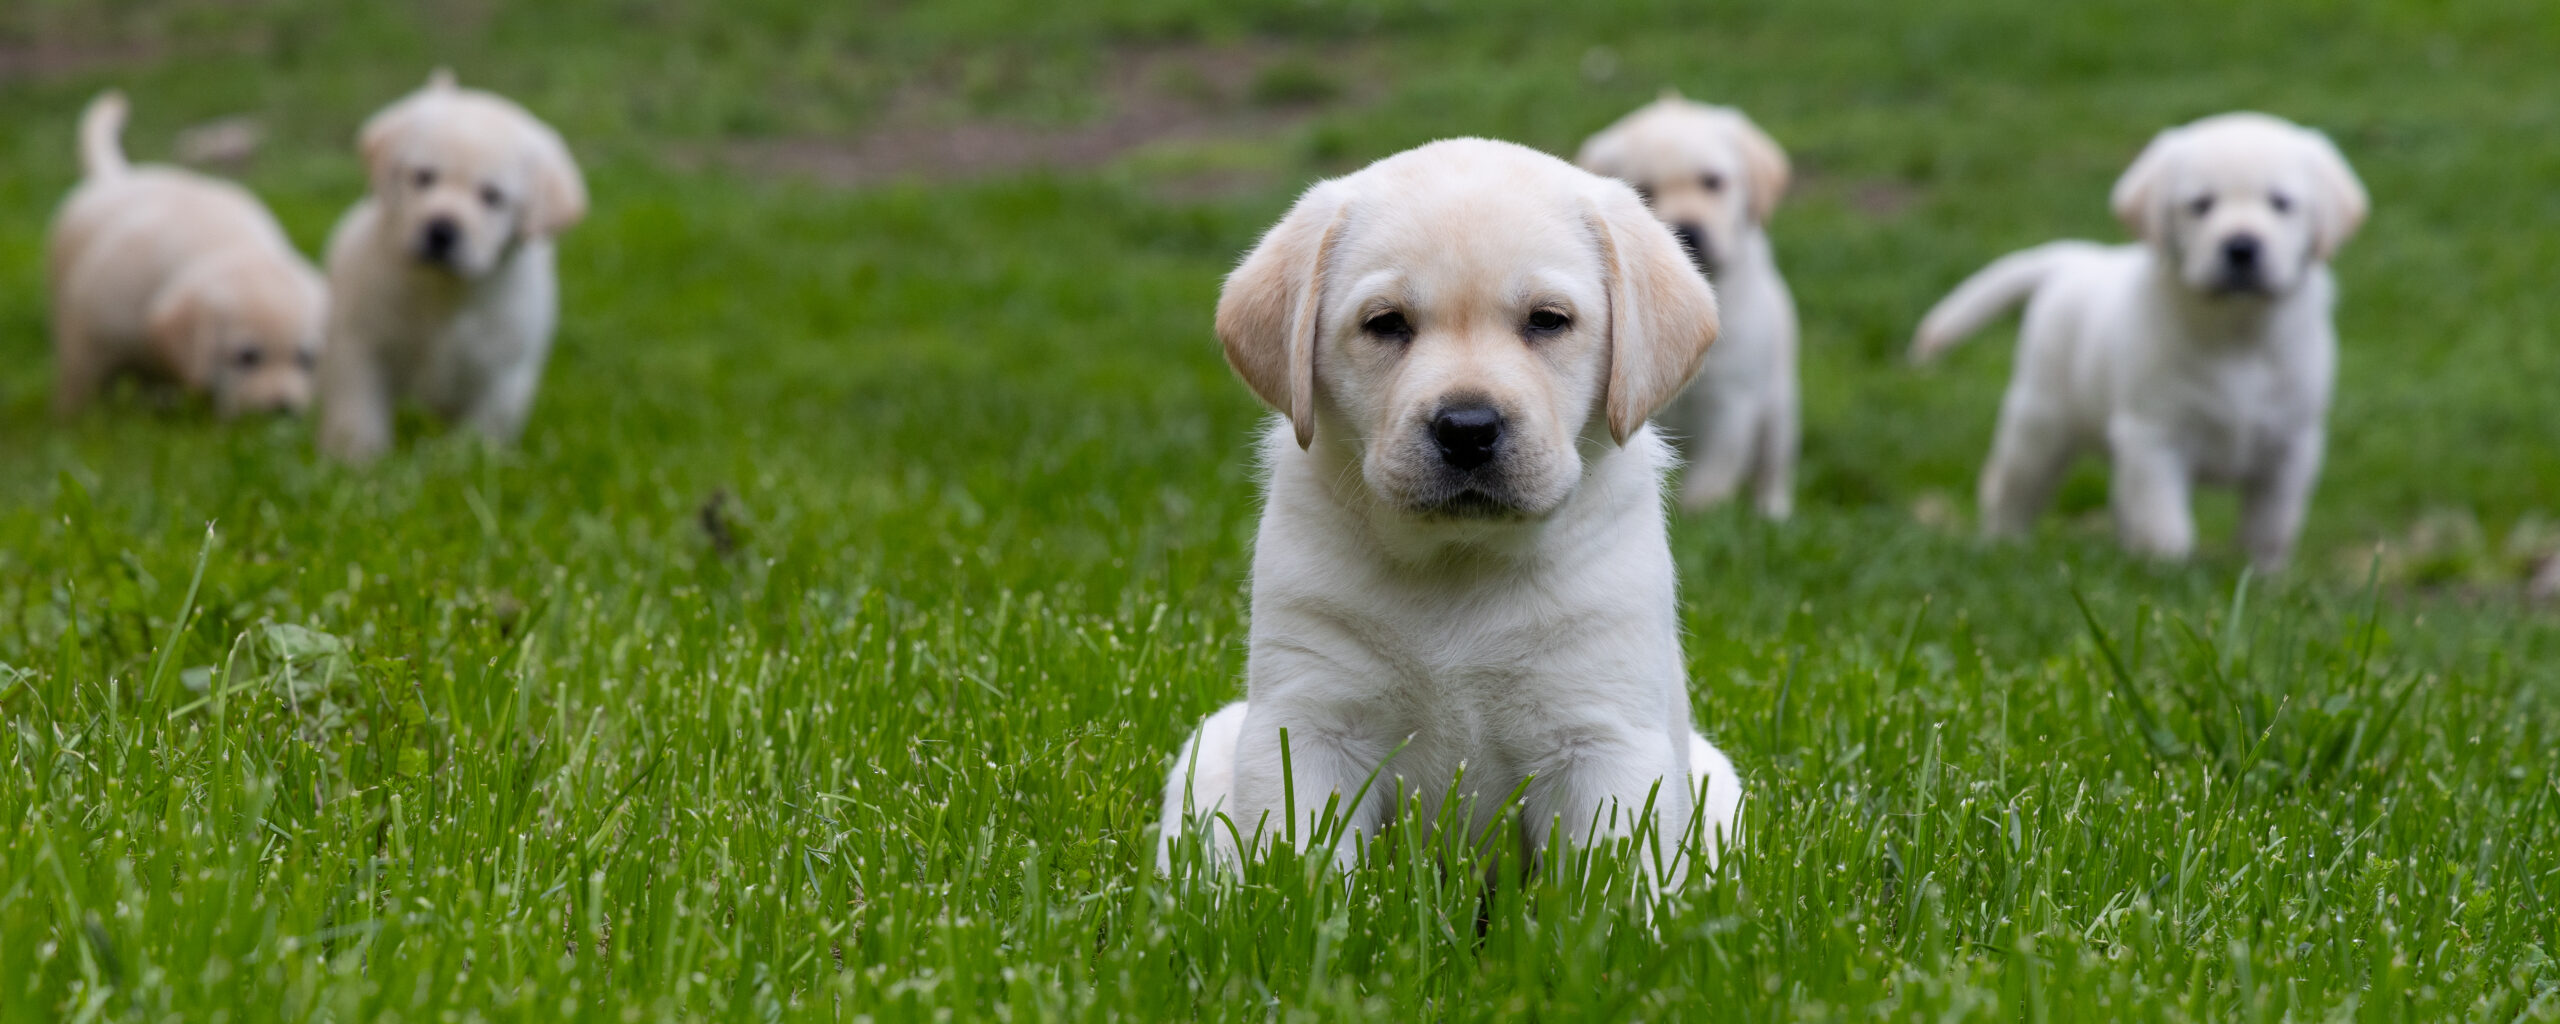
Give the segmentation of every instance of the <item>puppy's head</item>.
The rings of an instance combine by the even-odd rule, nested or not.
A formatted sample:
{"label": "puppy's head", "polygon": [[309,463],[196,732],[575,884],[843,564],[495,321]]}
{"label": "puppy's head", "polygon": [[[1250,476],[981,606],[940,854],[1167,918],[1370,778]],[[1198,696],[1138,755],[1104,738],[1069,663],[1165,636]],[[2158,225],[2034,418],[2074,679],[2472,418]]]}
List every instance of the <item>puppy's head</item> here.
{"label": "puppy's head", "polygon": [[426,87],[374,115],[361,132],[360,149],[369,171],[373,192],[394,242],[414,260],[471,279],[487,274],[523,239],[556,235],[583,218],[588,200],[579,170],[558,134],[510,101],[486,92],[457,88],[450,74],[439,70]]}
{"label": "puppy's head", "polygon": [[218,414],[226,418],[246,413],[300,414],[311,402],[314,372],[325,323],[325,284],[316,272],[287,255],[235,250],[200,261],[165,287],[148,312],[148,329],[155,347],[189,387],[209,394]]}
{"label": "puppy's head", "polygon": [[1535,519],[1555,511],[1579,484],[1585,443],[1621,444],[1686,383],[1718,331],[1715,299],[1678,244],[1629,188],[1524,147],[1475,138],[1429,144],[1312,188],[1227,278],[1216,326],[1231,365],[1262,399],[1290,417],[1300,446],[1320,442],[1356,460],[1360,482],[1386,506],[1425,519]]}
{"label": "puppy's head", "polygon": [[2369,209],[2366,192],[2338,150],[2324,135],[2264,114],[2237,113],[2216,116],[2161,132],[2115,185],[2112,203],[2116,216],[2164,256],[2186,286],[2208,296],[2288,294],[2357,230]]}
{"label": "puppy's head", "polygon": [[1790,165],[1782,149],[1747,117],[1732,108],[1699,104],[1667,92],[1662,98],[1631,113],[1584,143],[1575,161],[1584,169],[1630,183],[1691,250],[1701,270],[1714,274],[1748,231],[1766,224],[1789,183]]}

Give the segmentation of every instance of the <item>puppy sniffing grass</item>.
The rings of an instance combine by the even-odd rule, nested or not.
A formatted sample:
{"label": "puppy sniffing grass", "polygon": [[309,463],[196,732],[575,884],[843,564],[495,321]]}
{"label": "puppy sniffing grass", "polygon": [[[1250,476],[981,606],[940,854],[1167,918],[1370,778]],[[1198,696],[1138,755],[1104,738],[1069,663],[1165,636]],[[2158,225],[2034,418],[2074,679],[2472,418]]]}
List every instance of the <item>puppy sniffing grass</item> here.
{"label": "puppy sniffing grass", "polygon": [[2015,370],[1979,490],[1983,529],[1992,537],[2022,533],[2033,523],[2075,456],[2103,450],[2113,463],[2112,507],[2122,542],[2142,555],[2183,560],[2196,545],[2190,493],[2199,483],[2237,487],[2242,501],[2242,543],[2254,564],[2271,570],[2288,562],[2319,474],[2336,363],[2333,279],[2326,263],[2364,221],[2368,194],[2326,136],[2267,115],[2238,113],[2209,118],[2159,134],[2115,185],[2112,210],[2142,243],[2122,246],[2063,240],[2003,257],[1964,282],[1926,315],[1912,347],[1915,360],[1930,359],[2023,300],[2027,304]]}
{"label": "puppy sniffing grass", "polygon": [[1696,380],[1658,418],[1688,456],[1679,499],[1684,510],[1698,511],[1728,501],[1749,481],[1757,510],[1772,520],[1791,515],[1794,470],[1799,454],[1798,320],[1790,291],[1777,267],[1765,229],[1790,181],[1790,164],[1781,147],[1745,115],[1731,108],[1699,104],[1668,93],[1587,140],[1575,160],[1582,168],[1630,183],[1687,247],[1693,260],[1715,289],[1722,314],[1722,335],[1706,357]]}
{"label": "puppy sniffing grass", "polygon": [[117,375],[130,374],[210,396],[218,413],[299,412],[309,403],[325,315],[326,289],[318,272],[296,251],[275,218],[254,196],[236,184],[172,167],[130,165],[117,141],[129,108],[122,95],[111,92],[94,99],[82,116],[78,142],[85,178],[66,200],[52,227],[48,250],[57,370],[55,409],[65,417],[83,410]]}
{"label": "puppy sniffing grass", "polygon": [[554,238],[585,216],[588,198],[579,169],[558,134],[508,99],[456,86],[450,73],[439,70],[425,88],[375,115],[362,130],[360,148],[371,179],[371,195],[342,218],[329,243],[328,266],[335,302],[321,368],[321,447],[345,462],[365,462],[389,448],[394,404],[410,399],[495,441],[513,441],[523,430],[547,357],[557,317]]}
{"label": "puppy sniffing grass", "polygon": [[1257,395],[1281,413],[1262,438],[1270,481],[1255,549],[1246,700],[1212,714],[1183,746],[1166,786],[1158,864],[1198,815],[1224,815],[1235,825],[1208,824],[1216,858],[1232,865],[1245,842],[1315,844],[1330,802],[1347,834],[1331,853],[1346,868],[1385,822],[1397,791],[1421,799],[1420,819],[1436,819],[1448,799],[1479,836],[1514,789],[1529,854],[1555,841],[1649,834],[1659,855],[1642,858],[1653,881],[1674,885],[1686,867],[1677,844],[1699,826],[1708,856],[1733,827],[1741,792],[1731,764],[1692,727],[1660,480],[1672,457],[1646,420],[1685,386],[1717,332],[1716,299],[1679,244],[1629,187],[1511,143],[1465,139],[1427,145],[1310,189],[1227,280],[1215,320],[1230,363]]}

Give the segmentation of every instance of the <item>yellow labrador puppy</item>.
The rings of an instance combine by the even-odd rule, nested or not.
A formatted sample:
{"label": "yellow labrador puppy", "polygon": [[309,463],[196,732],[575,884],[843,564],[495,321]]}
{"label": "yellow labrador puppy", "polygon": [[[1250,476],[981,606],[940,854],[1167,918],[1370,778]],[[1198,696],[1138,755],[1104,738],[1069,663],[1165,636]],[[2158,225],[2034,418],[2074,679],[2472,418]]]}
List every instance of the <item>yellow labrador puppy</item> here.
{"label": "yellow labrador puppy", "polygon": [[2198,483],[2235,486],[2242,496],[2242,546],[2261,568],[2281,567],[2291,553],[2321,466],[2336,357],[2333,278],[2326,263],[2367,216],[2367,192],[2327,137],[2272,116],[2237,113],[2212,117],[2159,134],[2115,185],[2114,214],[2143,239],[2137,246],[2060,241],[2004,257],[1963,283],[1926,315],[1913,345],[1915,359],[1930,359],[2024,299],[2026,307],[2016,366],[1979,492],[1984,531],[1994,537],[2026,531],[2077,453],[2103,450],[2113,462],[2112,506],[2123,543],[2146,556],[2182,560],[2196,544],[2189,494]]}
{"label": "yellow labrador puppy", "polygon": [[346,461],[368,461],[390,446],[394,404],[411,399],[496,441],[512,441],[524,428],[558,319],[553,238],[585,216],[588,197],[578,168],[559,136],[516,104],[490,93],[459,88],[448,72],[438,71],[426,87],[373,116],[361,132],[360,149],[371,178],[371,195],[342,218],[330,241],[327,265],[335,302],[321,366],[321,444],[326,453]]}
{"label": "yellow labrador puppy", "polygon": [[[1226,281],[1215,324],[1231,365],[1259,397],[1281,413],[1262,439],[1270,477],[1254,558],[1246,699],[1213,715],[1183,744],[1166,786],[1158,861],[1200,815],[1225,814],[1248,842],[1288,836],[1305,849],[1328,802],[1336,801],[1349,834],[1331,853],[1345,867],[1386,820],[1399,788],[1433,816],[1463,764],[1462,815],[1481,832],[1504,797],[1526,782],[1521,824],[1531,841],[1631,835],[1642,818],[1667,858],[1697,818],[1711,837],[1731,831],[1741,792],[1731,764],[1692,727],[1660,480],[1672,457],[1646,419],[1684,387],[1717,332],[1716,299],[1675,240],[1628,187],[1511,143],[1463,138],[1424,146],[1311,188]],[[1224,826],[1210,825],[1218,859],[1232,865],[1240,852]]]}
{"label": "yellow labrador puppy", "polygon": [[1694,512],[1735,497],[1748,478],[1758,512],[1775,520],[1791,514],[1794,469],[1799,455],[1798,320],[1792,296],[1775,262],[1765,229],[1790,180],[1789,160],[1777,143],[1737,109],[1696,103],[1668,93],[1585,141],[1575,161],[1583,168],[1630,183],[1685,244],[1698,268],[1710,278],[1720,303],[1723,331],[1692,385],[1661,414],[1660,422],[1686,449],[1680,505]]}
{"label": "yellow labrador puppy", "polygon": [[316,270],[296,251],[275,218],[252,194],[232,183],[172,167],[129,165],[117,142],[128,110],[123,96],[111,92],[96,98],[84,112],[79,132],[84,179],[67,199],[52,227],[48,250],[57,368],[56,409],[65,416],[78,412],[120,373],[175,383],[190,392],[209,394],[218,413],[300,412],[308,403],[325,314],[325,286]]}

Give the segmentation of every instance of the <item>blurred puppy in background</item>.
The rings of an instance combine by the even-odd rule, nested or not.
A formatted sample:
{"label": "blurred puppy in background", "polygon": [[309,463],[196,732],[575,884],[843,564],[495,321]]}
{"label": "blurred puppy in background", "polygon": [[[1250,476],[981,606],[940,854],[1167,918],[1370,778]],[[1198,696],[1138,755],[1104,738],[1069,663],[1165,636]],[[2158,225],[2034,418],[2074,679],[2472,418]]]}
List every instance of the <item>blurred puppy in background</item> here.
{"label": "blurred puppy in background", "polygon": [[173,167],[128,165],[118,140],[128,109],[122,95],[111,92],[94,99],[82,116],[78,141],[85,179],[69,196],[52,226],[48,250],[57,367],[56,410],[66,416],[79,412],[119,374],[132,374],[210,396],[219,415],[247,412],[300,412],[309,402],[325,316],[326,290],[319,273],[296,251],[275,218],[252,194],[235,184]]}
{"label": "blurred puppy in background", "polygon": [[1235,828],[1211,824],[1210,847],[1229,865],[1247,844],[1293,835],[1299,850],[1323,850],[1325,818],[1346,830],[1328,852],[1346,868],[1408,796],[1431,821],[1458,780],[1456,817],[1481,836],[1511,793],[1530,856],[1552,841],[1648,835],[1661,857],[1644,862],[1655,881],[1677,883],[1684,836],[1698,835],[1706,857],[1732,835],[1741,794],[1733,766],[1693,727],[1660,481],[1671,455],[1646,420],[1685,386],[1717,332],[1716,299],[1676,241],[1627,187],[1512,143],[1464,139],[1428,144],[1310,189],[1226,281],[1215,321],[1231,367],[1281,415],[1262,438],[1268,488],[1254,554],[1246,700],[1210,716],[1183,745],[1166,786],[1158,865],[1198,815],[1226,814]]}
{"label": "blurred puppy in background", "polygon": [[2368,213],[2368,194],[2327,137],[2273,116],[2234,112],[2161,132],[2115,184],[2112,211],[2143,242],[2119,247],[2064,240],[2005,256],[1967,280],[1926,315],[1913,345],[1914,359],[1930,359],[2023,300],[2027,304],[2015,368],[1979,493],[1984,532],[1995,537],[2026,531],[2077,453],[2102,449],[2112,460],[2112,506],[2121,538],[2132,551],[2182,560],[2196,544],[2190,494],[2197,483],[2233,486],[2241,491],[2243,547],[2260,568],[2280,568],[2290,556],[2320,470],[2335,367],[2334,282],[2327,263]]}
{"label": "blurred puppy in background", "polygon": [[1765,227],[1790,181],[1789,159],[1773,140],[1737,109],[1694,103],[1669,92],[1586,141],[1576,160],[1581,167],[1632,184],[1658,218],[1670,225],[1715,289],[1723,316],[1723,333],[1690,387],[1658,419],[1683,448],[1688,461],[1679,498],[1684,510],[1697,511],[1729,500],[1749,478],[1757,511],[1775,520],[1791,514],[1793,478],[1800,442],[1797,314],[1788,288],[1775,263]]}
{"label": "blurred puppy in background", "polygon": [[325,453],[350,462],[368,461],[390,446],[394,405],[406,398],[501,443],[514,440],[523,429],[548,354],[558,312],[553,238],[585,216],[588,197],[578,168],[559,136],[516,104],[487,92],[458,88],[449,72],[438,70],[426,87],[373,116],[361,132],[360,149],[371,179],[371,194],[343,218],[330,239],[327,267],[335,301],[321,364],[321,444]]}

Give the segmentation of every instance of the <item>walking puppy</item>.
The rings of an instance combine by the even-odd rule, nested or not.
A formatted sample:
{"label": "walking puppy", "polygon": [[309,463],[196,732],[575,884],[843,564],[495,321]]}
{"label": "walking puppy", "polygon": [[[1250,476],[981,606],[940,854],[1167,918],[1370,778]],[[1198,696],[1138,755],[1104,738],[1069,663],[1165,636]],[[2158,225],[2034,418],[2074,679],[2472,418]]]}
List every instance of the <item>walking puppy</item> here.
{"label": "walking puppy", "polygon": [[[1311,188],[1227,280],[1215,321],[1230,364],[1262,400],[1283,413],[1262,438],[1270,478],[1255,553],[1246,700],[1212,715],[1182,747],[1166,787],[1158,864],[1197,815],[1224,814],[1248,842],[1286,837],[1308,849],[1328,800],[1339,800],[1348,835],[1332,852],[1345,868],[1387,819],[1399,788],[1434,815],[1463,763],[1462,813],[1479,835],[1504,797],[1526,782],[1521,825],[1532,844],[1649,829],[1666,860],[1696,817],[1711,840],[1732,830],[1741,791],[1731,764],[1692,728],[1660,483],[1671,454],[1645,420],[1685,385],[1717,332],[1716,300],[1674,239],[1627,187],[1510,143],[1465,139],[1430,144]],[[1232,865],[1240,852],[1224,825],[1209,825],[1218,859]],[[1676,882],[1682,866],[1648,861],[1657,881]]]}
{"label": "walking puppy", "polygon": [[359,146],[371,177],[371,195],[342,218],[329,243],[328,266],[335,302],[321,369],[321,447],[342,461],[365,462],[391,444],[393,408],[400,399],[413,400],[498,442],[515,440],[526,422],[558,318],[553,237],[583,218],[588,200],[578,168],[558,135],[514,103],[489,93],[458,88],[449,73],[439,70],[424,88],[375,115],[363,128]]}
{"label": "walking puppy", "polygon": [[2025,532],[2078,452],[2102,448],[2113,462],[2112,505],[2126,547],[2154,558],[2184,559],[2196,544],[2189,494],[2197,483],[2236,486],[2242,499],[2242,543],[2255,565],[2273,570],[2290,557],[2321,465],[2336,356],[2333,279],[2326,263],[2367,216],[2368,195],[2336,148],[2323,135],[2271,116],[2238,113],[2212,117],[2159,134],[2114,187],[2112,209],[2143,243],[2111,247],[2076,241],[2056,242],[2003,257],[1962,284],[1925,317],[1913,345],[1914,358],[1928,360],[2020,301],[2027,302],[2017,361],[1980,491],[1984,532],[1997,537]]}
{"label": "walking puppy", "polygon": [[325,287],[318,272],[296,251],[275,218],[253,195],[235,184],[172,167],[128,165],[117,141],[128,110],[124,97],[111,91],[95,99],[83,114],[79,134],[84,180],[69,196],[52,227],[48,248],[57,368],[56,410],[65,417],[79,412],[120,373],[175,383],[189,392],[208,394],[222,417],[249,411],[299,413],[308,403],[325,314]]}
{"label": "walking puppy", "polygon": [[1576,161],[1582,168],[1631,183],[1687,247],[1696,266],[1711,280],[1721,307],[1723,330],[1692,385],[1661,414],[1660,423],[1681,442],[1688,460],[1679,499],[1684,510],[1698,511],[1736,496],[1748,477],[1759,513],[1774,520],[1791,514],[1793,475],[1799,452],[1798,323],[1792,296],[1776,265],[1765,228],[1790,179],[1789,161],[1775,142],[1737,109],[1699,104],[1668,93],[1584,142]]}

